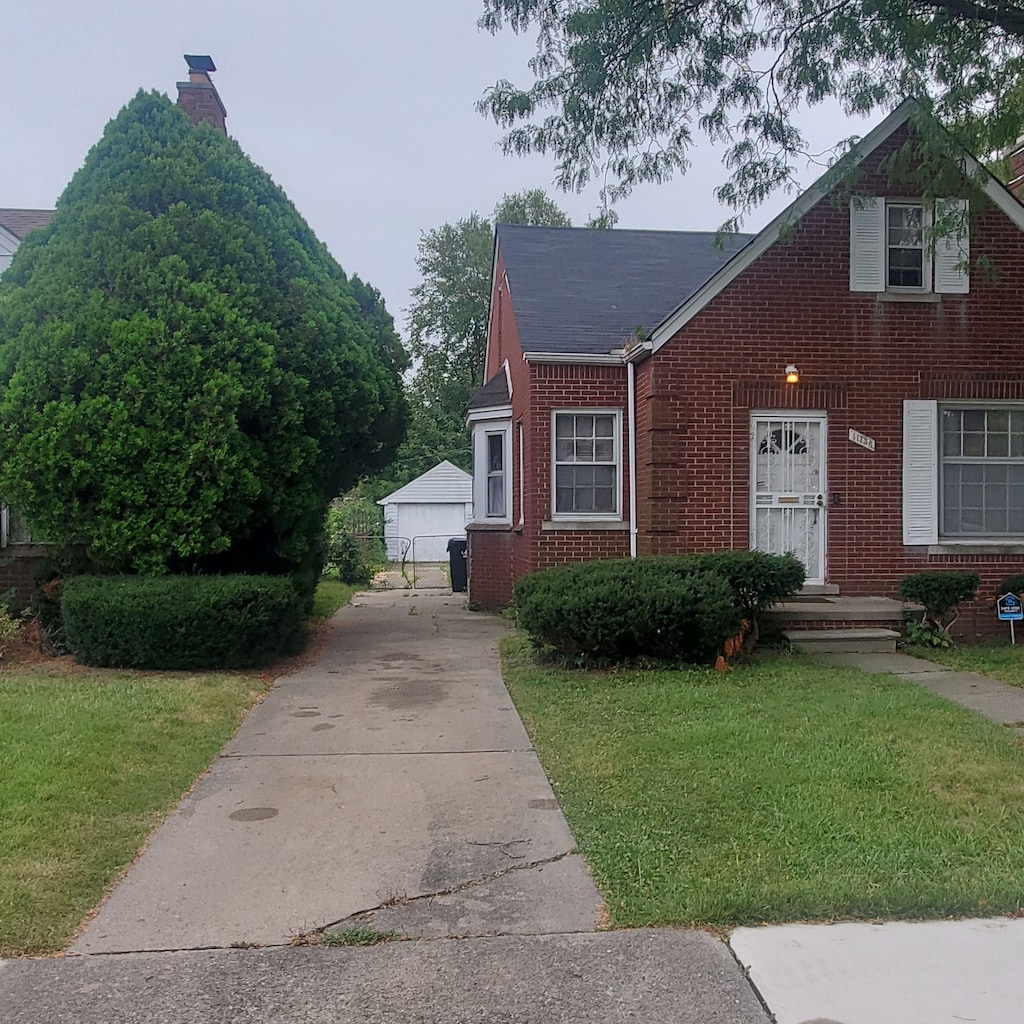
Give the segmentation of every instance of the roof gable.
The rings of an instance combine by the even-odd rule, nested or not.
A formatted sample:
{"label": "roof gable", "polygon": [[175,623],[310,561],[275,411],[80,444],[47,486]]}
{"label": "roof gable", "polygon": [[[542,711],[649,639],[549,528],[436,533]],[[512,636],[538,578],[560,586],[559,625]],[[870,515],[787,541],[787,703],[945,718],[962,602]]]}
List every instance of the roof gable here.
{"label": "roof gable", "polygon": [[379,505],[398,503],[468,503],[472,501],[472,476],[445,459],[440,463],[417,478],[378,501]]}
{"label": "roof gable", "polygon": [[754,236],[744,235],[717,236],[715,232],[686,232],[527,227],[518,225],[498,225],[495,240],[505,270],[521,348],[528,359],[532,355],[573,357],[618,352],[635,336],[639,327],[646,335],[686,297],[695,291]]}
{"label": "roof gable", "polygon": [[[748,245],[689,296],[651,333],[651,348],[656,352],[711,301],[780,238],[785,230],[797,222],[834,189],[833,169],[830,169],[766,226]],[[858,166],[896,131],[906,124],[919,107],[916,101],[909,99],[904,101],[857,144],[851,152],[852,161]],[[968,175],[983,175],[985,195],[1024,232],[1024,206],[969,153],[964,150],[964,166]]]}

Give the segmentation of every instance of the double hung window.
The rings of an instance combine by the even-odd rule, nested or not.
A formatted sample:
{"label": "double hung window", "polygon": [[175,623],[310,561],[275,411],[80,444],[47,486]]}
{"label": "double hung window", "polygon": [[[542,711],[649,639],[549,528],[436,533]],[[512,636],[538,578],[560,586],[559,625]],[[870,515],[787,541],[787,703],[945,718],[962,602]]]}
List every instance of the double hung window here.
{"label": "double hung window", "polygon": [[566,518],[615,518],[619,515],[621,452],[619,412],[566,411],[554,413],[554,516]]}

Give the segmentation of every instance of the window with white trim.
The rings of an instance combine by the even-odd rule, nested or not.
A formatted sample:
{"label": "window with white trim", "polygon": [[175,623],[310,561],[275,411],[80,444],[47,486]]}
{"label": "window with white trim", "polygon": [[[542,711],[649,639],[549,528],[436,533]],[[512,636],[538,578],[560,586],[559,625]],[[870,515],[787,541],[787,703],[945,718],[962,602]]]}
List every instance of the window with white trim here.
{"label": "window with white trim", "polygon": [[486,517],[491,518],[505,518],[507,514],[505,449],[505,432],[486,432]]}
{"label": "window with white trim", "polygon": [[904,544],[936,544],[941,542],[1024,543],[1024,403],[939,402],[927,400],[904,401],[903,534]]}
{"label": "window with white trim", "polygon": [[886,285],[890,288],[924,289],[926,281],[930,280],[930,264],[925,244],[925,210],[922,203],[886,203]]}
{"label": "window with white trim", "polygon": [[553,416],[554,449],[553,454],[554,483],[553,514],[555,518],[618,518],[620,511],[621,476],[621,414],[617,411],[556,411]]}
{"label": "window with white trim", "polygon": [[1024,407],[943,407],[941,411],[941,511],[940,534],[947,537],[1024,537]]}
{"label": "window with white trim", "polygon": [[[934,204],[905,199],[895,200],[876,197],[851,200],[850,261],[850,288],[854,291],[922,293],[967,293],[969,289],[968,261],[969,255],[968,205],[966,200],[940,198]],[[938,228],[945,227],[943,234],[933,238],[928,237],[933,224]]]}
{"label": "window with white trim", "polygon": [[471,422],[473,444],[473,521],[477,523],[504,524],[511,522],[512,475],[511,470],[511,420],[500,415],[484,414]]}

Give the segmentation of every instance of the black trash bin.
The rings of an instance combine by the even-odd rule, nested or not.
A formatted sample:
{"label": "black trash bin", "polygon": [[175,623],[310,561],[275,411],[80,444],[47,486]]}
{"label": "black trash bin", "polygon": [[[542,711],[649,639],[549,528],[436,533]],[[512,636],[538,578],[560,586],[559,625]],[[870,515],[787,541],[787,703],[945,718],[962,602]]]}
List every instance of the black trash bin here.
{"label": "black trash bin", "polygon": [[449,556],[449,561],[451,585],[453,592],[461,593],[467,591],[467,541],[463,538],[453,538],[448,541],[447,548]]}

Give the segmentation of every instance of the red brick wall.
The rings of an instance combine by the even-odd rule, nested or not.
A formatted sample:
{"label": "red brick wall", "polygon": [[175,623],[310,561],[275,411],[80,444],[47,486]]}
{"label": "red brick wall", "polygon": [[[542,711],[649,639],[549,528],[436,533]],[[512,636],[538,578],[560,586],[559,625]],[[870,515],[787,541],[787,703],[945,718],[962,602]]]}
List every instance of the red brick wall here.
{"label": "red brick wall", "polygon": [[36,544],[20,544],[10,546],[0,551],[0,595],[13,590],[14,596],[10,606],[16,611],[21,611],[31,602],[34,596],[37,575],[50,553],[50,548]]}
{"label": "red brick wall", "polygon": [[[929,555],[926,547],[904,547],[902,540],[902,403],[904,399],[1024,399],[1024,293],[1024,234],[994,206],[977,210],[971,228],[972,275],[969,295],[944,295],[939,302],[888,302],[849,290],[849,209],[824,199],[801,221],[790,243],[774,245],[638,370],[638,461],[642,507],[638,519],[640,552],[708,550],[749,546],[750,411],[755,410],[820,410],[828,413],[827,490],[841,502],[827,509],[827,579],[849,595],[893,595],[903,574],[928,569],[970,568],[983,574],[982,593],[987,597],[1007,573],[1024,571],[1024,556]],[[868,194],[895,195],[894,191],[873,169],[880,152],[859,183]],[[872,453],[847,440],[851,427],[877,441]],[[785,385],[782,370],[791,362],[800,368],[800,384]],[[992,259],[996,271],[987,275],[976,268],[978,258]],[[979,627],[995,615],[986,608],[977,612]]]}
{"label": "red brick wall", "polygon": [[471,608],[494,610],[507,607],[511,601],[513,578],[511,567],[512,530],[477,526],[470,524],[467,528],[468,589],[467,598]]}

